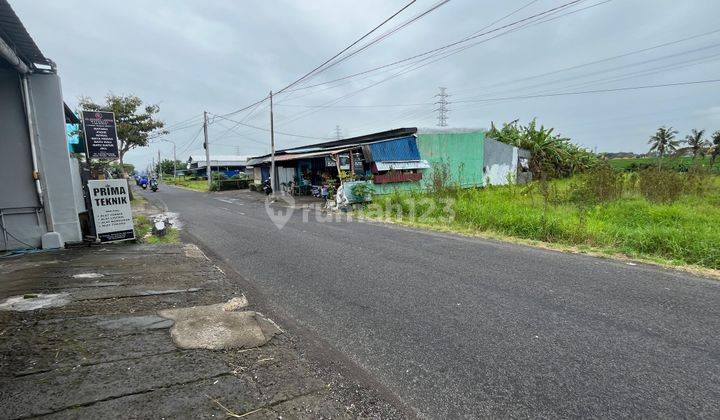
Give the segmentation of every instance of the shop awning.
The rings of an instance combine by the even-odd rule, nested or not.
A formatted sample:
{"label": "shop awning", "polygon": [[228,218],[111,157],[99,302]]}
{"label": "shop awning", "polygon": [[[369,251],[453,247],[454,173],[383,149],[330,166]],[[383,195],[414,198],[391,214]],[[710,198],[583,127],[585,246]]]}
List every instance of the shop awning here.
{"label": "shop awning", "polygon": [[385,161],[375,162],[376,167],[378,171],[402,170],[423,169],[429,169],[430,167],[429,163],[425,160],[417,160],[415,161]]}
{"label": "shop awning", "polygon": [[[349,149],[343,149],[341,150],[329,150],[312,152],[304,153],[289,153],[279,154],[275,156],[275,162],[284,162],[296,160],[313,158],[329,156],[339,153],[345,152]],[[271,159],[269,155],[261,158],[251,159],[248,162],[249,165],[257,165],[265,163],[270,163]]]}

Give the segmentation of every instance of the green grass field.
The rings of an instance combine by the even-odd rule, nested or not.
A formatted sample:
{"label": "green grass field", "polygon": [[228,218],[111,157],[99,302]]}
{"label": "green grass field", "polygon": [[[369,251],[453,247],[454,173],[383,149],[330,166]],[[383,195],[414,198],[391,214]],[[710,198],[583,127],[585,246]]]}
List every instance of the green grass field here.
{"label": "green grass field", "polygon": [[[641,158],[618,158],[610,159],[609,162],[612,167],[619,170],[626,171],[632,169],[632,166],[645,165],[656,165],[658,161],[658,158],[649,157],[645,157]],[[693,159],[692,157],[675,157],[663,159],[663,167],[672,168],[676,169],[681,167],[688,168],[694,164],[701,162],[705,165],[709,165],[711,161],[709,157]],[[720,171],[720,160],[717,160],[713,168]]]}
{"label": "green grass field", "polygon": [[197,191],[201,191],[208,192],[208,184],[207,180],[190,180],[183,177],[179,177],[175,180],[172,179],[172,177],[162,179],[164,183],[172,185],[176,185],[192,189]]}
{"label": "green grass field", "polygon": [[[640,258],[673,265],[693,265],[720,270],[720,177],[714,176],[707,179],[708,190],[702,195],[684,194],[675,202],[664,204],[649,202],[633,188],[626,188],[620,199],[589,206],[576,204],[570,197],[575,184],[572,180],[552,181],[543,195],[539,182],[525,186],[507,186],[455,191],[442,198],[424,193],[396,193],[385,196],[376,196],[373,203],[362,211],[366,216],[400,221],[417,226],[467,233],[488,233],[492,236],[510,237],[573,247],[582,250],[613,254],[621,253],[634,258]],[[629,174],[624,177],[629,184],[632,178]]]}

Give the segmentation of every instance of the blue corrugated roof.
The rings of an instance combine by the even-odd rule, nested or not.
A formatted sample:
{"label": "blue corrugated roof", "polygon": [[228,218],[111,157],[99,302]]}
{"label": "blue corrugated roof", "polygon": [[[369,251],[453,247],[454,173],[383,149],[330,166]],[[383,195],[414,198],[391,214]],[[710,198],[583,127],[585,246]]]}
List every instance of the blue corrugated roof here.
{"label": "blue corrugated roof", "polygon": [[369,144],[373,161],[397,161],[420,160],[420,155],[415,136],[408,136],[390,140]]}

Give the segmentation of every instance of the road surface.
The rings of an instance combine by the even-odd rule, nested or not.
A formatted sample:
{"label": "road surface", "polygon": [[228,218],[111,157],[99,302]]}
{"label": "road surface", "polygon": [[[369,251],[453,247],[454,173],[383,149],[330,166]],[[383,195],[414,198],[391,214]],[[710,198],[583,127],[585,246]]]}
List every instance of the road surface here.
{"label": "road surface", "polygon": [[494,416],[511,417],[720,417],[720,282],[669,270],[492,241],[363,222],[318,222],[313,211],[304,219],[302,210],[296,210],[282,229],[277,229],[254,192],[207,194],[163,186],[158,193],[144,195],[180,214],[185,229],[268,296],[283,315],[312,331],[383,384],[422,417],[441,418]]}

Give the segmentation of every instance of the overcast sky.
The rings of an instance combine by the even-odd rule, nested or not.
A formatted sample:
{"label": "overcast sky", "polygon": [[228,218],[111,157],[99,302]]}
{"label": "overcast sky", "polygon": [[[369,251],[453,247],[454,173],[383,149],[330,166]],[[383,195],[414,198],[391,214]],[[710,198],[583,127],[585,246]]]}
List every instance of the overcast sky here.
{"label": "overcast sky", "polygon": [[[277,131],[311,138],[277,134],[278,148],[305,144],[336,136],[336,125],[345,137],[408,126],[434,127],[437,123],[434,101],[440,85],[450,93],[449,128],[481,128],[518,118],[524,122],[534,117],[583,146],[600,151],[647,151],[647,139],[659,125],[673,125],[683,137],[693,127],[720,131],[720,83],[714,83],[572,95],[518,98],[528,96],[720,79],[720,32],[705,34],[720,29],[720,0],[585,0],[547,16],[560,18],[519,28],[512,26],[475,39],[483,42],[408,72],[413,67],[391,67],[344,81],[277,96],[275,118]],[[174,130],[166,137],[177,144],[178,158],[184,160],[192,153],[204,153],[200,137],[200,115],[203,110],[222,115],[245,106],[290,83],[329,58],[407,4],[409,0],[303,0],[107,1],[53,0],[9,0],[44,54],[57,62],[66,102],[74,108],[80,95],[100,100],[109,92],[134,95],[161,107],[160,117]],[[463,39],[523,6],[528,6],[494,25],[489,31],[561,5],[571,0],[452,0],[441,7],[307,82],[314,85],[390,63]],[[246,127],[216,117],[209,130],[212,154],[258,155],[269,151],[269,133]],[[125,161],[143,168],[158,151],[169,157],[173,146],[161,142],[129,153]],[[418,0],[374,34],[378,36],[430,8],[437,0]],[[267,129],[270,121],[265,102],[250,113],[245,111],[226,118]],[[569,70],[564,69],[692,37],[692,39]],[[305,108],[331,103],[327,108]],[[176,124],[194,117],[188,124]]]}

